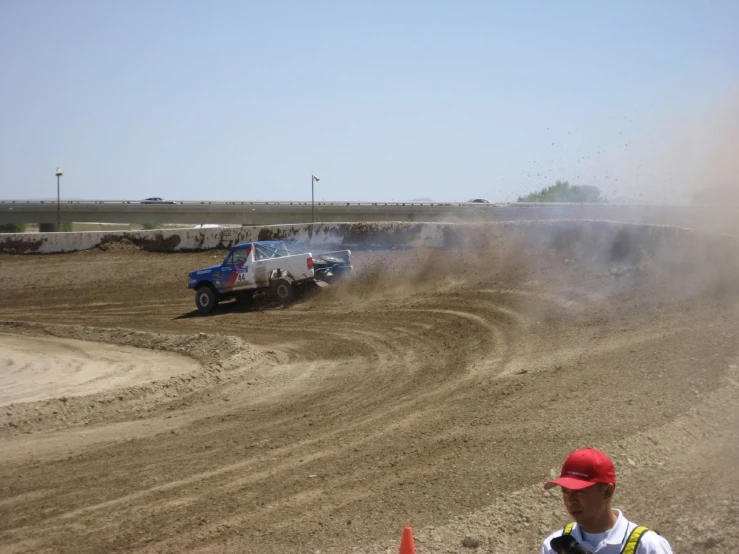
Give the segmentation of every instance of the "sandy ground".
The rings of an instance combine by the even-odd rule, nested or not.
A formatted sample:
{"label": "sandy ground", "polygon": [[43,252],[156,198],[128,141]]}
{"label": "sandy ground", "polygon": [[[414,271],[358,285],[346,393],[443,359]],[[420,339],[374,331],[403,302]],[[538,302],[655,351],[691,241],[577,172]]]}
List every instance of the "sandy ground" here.
{"label": "sandy ground", "polygon": [[[397,552],[403,525],[413,526],[419,553],[536,551],[544,535],[567,521],[559,499],[540,488],[570,450],[588,444],[611,452],[620,474],[617,503],[630,517],[661,531],[679,552],[729,552],[739,538],[739,468],[739,404],[739,296],[736,249],[717,253],[682,241],[624,239],[615,231],[601,231],[596,241],[578,233],[529,241],[495,234],[462,239],[452,250],[355,252],[356,280],[283,309],[270,304],[224,304],[210,317],[197,317],[184,277],[188,270],[214,263],[222,253],[150,254],[129,246],[65,255],[0,257],[0,277],[16,286],[0,308],[0,347],[5,361],[37,351],[34,361],[3,368],[3,407],[0,416],[0,552],[233,552],[282,553]],[[140,349],[155,350],[156,357],[135,358]],[[102,384],[87,389],[98,369]]]}
{"label": "sandy ground", "polygon": [[195,371],[198,367],[197,362],[185,356],[107,344],[57,338],[25,337],[8,334],[0,334],[0,406],[16,403],[26,403],[63,397],[89,395],[113,388],[125,387],[159,378]]}

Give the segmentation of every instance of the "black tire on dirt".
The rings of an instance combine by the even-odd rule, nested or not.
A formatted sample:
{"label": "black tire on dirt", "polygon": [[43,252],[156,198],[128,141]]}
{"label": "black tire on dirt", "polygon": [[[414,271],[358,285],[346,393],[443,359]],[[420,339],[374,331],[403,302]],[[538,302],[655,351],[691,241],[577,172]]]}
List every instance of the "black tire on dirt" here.
{"label": "black tire on dirt", "polygon": [[196,307],[201,314],[207,314],[212,312],[218,304],[218,298],[215,289],[211,286],[206,285],[201,287],[196,290],[195,299]]}
{"label": "black tire on dirt", "polygon": [[281,277],[272,281],[272,292],[275,298],[282,304],[288,304],[294,301],[296,293],[295,287],[293,279],[286,277]]}

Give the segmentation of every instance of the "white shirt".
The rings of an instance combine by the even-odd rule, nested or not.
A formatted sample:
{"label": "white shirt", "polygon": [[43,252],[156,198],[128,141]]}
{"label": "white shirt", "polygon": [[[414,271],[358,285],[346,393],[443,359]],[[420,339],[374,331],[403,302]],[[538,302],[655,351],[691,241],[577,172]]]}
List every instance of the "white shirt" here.
{"label": "white shirt", "polygon": [[[620,510],[613,510],[618,516],[614,527],[608,531],[603,539],[597,544],[592,544],[585,540],[579,525],[575,525],[571,533],[572,537],[594,554],[620,554],[625,546],[630,533],[639,525],[627,520]],[[643,534],[635,554],[673,554],[668,541],[656,533],[651,531]],[[551,539],[562,535],[564,529],[560,529],[546,538],[542,545],[541,554],[557,554],[550,546]],[[589,538],[602,536],[602,534],[594,535],[588,534]]]}

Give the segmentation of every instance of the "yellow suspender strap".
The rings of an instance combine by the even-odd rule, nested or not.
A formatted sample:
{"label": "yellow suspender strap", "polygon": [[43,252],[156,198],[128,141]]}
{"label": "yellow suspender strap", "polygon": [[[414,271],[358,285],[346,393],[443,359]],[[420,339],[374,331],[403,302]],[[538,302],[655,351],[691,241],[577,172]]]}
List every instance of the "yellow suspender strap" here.
{"label": "yellow suspender strap", "polygon": [[571,522],[566,525],[563,531],[563,535],[570,535],[575,524],[575,522]]}
{"label": "yellow suspender strap", "polygon": [[644,533],[650,530],[642,526],[637,526],[631,533],[621,553],[622,554],[636,554],[637,549],[640,541]]}

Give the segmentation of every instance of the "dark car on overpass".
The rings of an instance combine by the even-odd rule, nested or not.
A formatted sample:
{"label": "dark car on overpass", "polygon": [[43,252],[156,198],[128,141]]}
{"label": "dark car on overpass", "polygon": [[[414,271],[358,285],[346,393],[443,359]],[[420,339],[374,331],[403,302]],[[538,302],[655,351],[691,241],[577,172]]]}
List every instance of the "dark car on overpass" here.
{"label": "dark car on overpass", "polygon": [[140,203],[144,204],[175,204],[175,202],[173,201],[166,201],[159,197],[153,197],[145,199]]}

